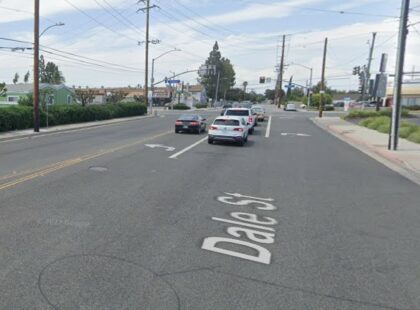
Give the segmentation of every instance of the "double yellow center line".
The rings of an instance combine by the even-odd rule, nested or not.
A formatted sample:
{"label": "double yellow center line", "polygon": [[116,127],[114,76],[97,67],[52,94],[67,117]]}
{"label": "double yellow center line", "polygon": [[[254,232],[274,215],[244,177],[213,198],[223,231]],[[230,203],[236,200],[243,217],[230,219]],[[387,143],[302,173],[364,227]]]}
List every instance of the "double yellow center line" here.
{"label": "double yellow center line", "polygon": [[133,147],[148,141],[173,133],[173,129],[165,132],[152,136],[130,143],[122,145],[112,148],[70,159],[55,163],[39,169],[29,171],[6,175],[7,176],[0,176],[0,181],[3,180],[18,176],[23,175],[23,176],[8,182],[0,184],[0,191],[10,188],[33,179],[47,175],[54,172],[86,161],[92,159],[128,148]]}

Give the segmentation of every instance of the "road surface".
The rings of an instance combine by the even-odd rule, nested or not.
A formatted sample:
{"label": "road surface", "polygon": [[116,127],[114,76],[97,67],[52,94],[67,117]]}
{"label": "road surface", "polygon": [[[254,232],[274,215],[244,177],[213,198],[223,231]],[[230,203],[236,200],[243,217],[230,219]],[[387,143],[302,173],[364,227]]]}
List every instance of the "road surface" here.
{"label": "road surface", "polygon": [[[177,113],[167,112],[162,117],[0,143],[0,309],[355,309],[420,309],[420,192],[418,186],[315,126],[309,119],[316,113],[271,111],[270,129],[265,121],[258,127],[245,146],[207,144],[206,135],[175,134],[173,128]],[[211,119],[216,116],[216,112],[202,112]]]}

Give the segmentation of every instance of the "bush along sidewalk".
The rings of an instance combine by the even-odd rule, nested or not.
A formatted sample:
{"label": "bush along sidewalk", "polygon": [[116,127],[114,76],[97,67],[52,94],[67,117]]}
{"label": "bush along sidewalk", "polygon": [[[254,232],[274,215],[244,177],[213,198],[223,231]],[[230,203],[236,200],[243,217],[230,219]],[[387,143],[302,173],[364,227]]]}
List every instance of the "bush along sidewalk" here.
{"label": "bush along sidewalk", "polygon": [[[391,118],[386,116],[381,116],[377,117],[370,117],[362,120],[359,124],[370,129],[376,130],[382,133],[389,133],[390,129],[391,122]],[[400,137],[408,140],[415,143],[420,143],[420,126],[415,124],[403,121],[401,124],[399,134]]]}
{"label": "bush along sidewalk", "polygon": [[[49,126],[61,125],[94,121],[105,120],[109,119],[143,115],[147,112],[147,108],[143,103],[131,103],[106,104],[102,105],[89,105],[84,107],[80,105],[53,105],[49,107],[48,116],[48,122]],[[19,105],[0,109],[0,132],[32,128],[33,126],[33,107]],[[45,111],[40,110],[40,121],[42,127],[46,126],[47,115]]]}
{"label": "bush along sidewalk", "polygon": [[178,104],[175,104],[173,107],[174,110],[188,110],[191,108],[185,104],[181,103]]}
{"label": "bush along sidewalk", "polygon": [[[392,109],[384,109],[379,111],[367,110],[351,110],[348,114],[343,117],[345,119],[349,119],[366,118],[371,117],[386,116],[391,117],[392,113]],[[401,112],[402,117],[409,117],[409,111],[404,108]]]}

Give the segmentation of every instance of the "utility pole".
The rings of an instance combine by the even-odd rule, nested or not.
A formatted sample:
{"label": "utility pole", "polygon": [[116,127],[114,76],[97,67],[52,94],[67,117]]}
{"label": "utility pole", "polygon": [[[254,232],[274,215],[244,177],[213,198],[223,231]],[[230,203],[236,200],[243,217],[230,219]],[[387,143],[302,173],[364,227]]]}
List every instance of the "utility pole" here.
{"label": "utility pole", "polygon": [[217,79],[216,87],[215,100],[213,106],[215,106],[217,102],[218,98],[219,87],[220,81],[220,70],[218,70]]}
{"label": "utility pole", "polygon": [[34,72],[33,95],[33,102],[34,110],[33,108],[34,126],[34,132],[39,132],[40,125],[39,108],[39,13],[40,7],[39,0],[35,0],[34,11],[34,69],[33,67]]}
{"label": "utility pole", "polygon": [[[362,97],[362,102],[365,101],[366,90],[370,87],[369,86],[371,74],[370,75],[371,64],[373,57],[374,45],[375,47],[376,32],[373,32],[372,35],[372,42],[370,48],[369,54],[368,63],[366,70],[365,80],[364,82],[365,84],[363,88]],[[365,105],[362,105],[362,109],[364,106]],[[368,97],[369,99],[369,95],[368,93]]]}
{"label": "utility pole", "polygon": [[327,52],[328,38],[325,38],[324,48],[323,57],[322,71],[321,80],[320,100],[319,107],[319,116],[321,119],[323,115],[324,105],[323,99],[325,92],[325,76],[326,58]]}
{"label": "utility pole", "polygon": [[277,82],[277,84],[275,96],[275,102],[277,99],[277,105],[279,109],[280,107],[282,95],[282,85],[284,66],[284,61],[285,45],[285,41],[286,35],[283,35],[282,42],[282,51],[280,65]]}
{"label": "utility pole", "polygon": [[[145,81],[144,85],[145,93],[145,103],[149,108],[149,113],[151,113],[152,109],[151,104],[152,106],[153,98],[152,99],[149,107],[148,88],[148,72],[149,50],[149,43],[151,43],[155,44],[159,43],[159,40],[154,40],[150,41],[149,38],[149,27],[150,9],[158,6],[154,5],[150,6],[150,0],[139,0],[145,4],[145,7],[138,10],[138,11],[142,11],[146,13],[146,28],[145,49]],[[141,43],[143,42],[139,42],[139,46]]]}
{"label": "utility pole", "polygon": [[401,91],[403,78],[404,64],[406,42],[408,31],[408,25],[407,27],[410,2],[410,0],[402,0],[401,11],[400,23],[399,28],[399,35],[398,44],[396,65],[394,83],[393,103],[392,110],[392,118],[391,127],[390,144],[388,148],[395,151],[398,149],[399,131],[400,122],[401,114]]}

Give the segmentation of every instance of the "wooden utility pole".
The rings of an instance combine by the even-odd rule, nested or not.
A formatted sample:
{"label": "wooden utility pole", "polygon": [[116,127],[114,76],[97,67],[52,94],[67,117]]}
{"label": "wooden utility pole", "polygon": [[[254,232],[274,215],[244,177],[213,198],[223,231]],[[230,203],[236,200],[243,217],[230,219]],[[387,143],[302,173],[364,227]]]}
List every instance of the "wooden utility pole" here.
{"label": "wooden utility pole", "polygon": [[34,63],[33,61],[34,66],[33,70],[34,72],[33,77],[34,75],[33,88],[33,108],[34,128],[34,132],[39,132],[40,127],[39,106],[39,9],[40,7],[39,0],[35,0],[34,3]]}
{"label": "wooden utility pole", "polygon": [[328,38],[325,38],[324,48],[323,57],[322,71],[321,80],[320,100],[319,105],[319,116],[321,119],[323,115],[324,105],[323,99],[325,92],[325,74],[326,60],[327,50]]}
{"label": "wooden utility pole", "polygon": [[279,109],[280,107],[282,96],[282,83],[283,79],[284,63],[285,42],[286,35],[283,35],[282,44],[282,49],[280,65],[277,82],[277,85],[275,97],[275,102],[277,99],[277,105]]}
{"label": "wooden utility pole", "polygon": [[[378,33],[374,32],[372,34],[372,41],[369,52],[368,64],[366,69],[365,82],[364,81],[365,84],[363,88],[362,97],[362,102],[366,100],[366,92],[369,92],[369,86],[371,74],[370,73],[372,60],[373,58],[373,53],[375,45],[376,34]],[[368,93],[368,99],[370,99],[370,95],[372,95]],[[364,106],[365,105],[362,105],[362,109]]]}

